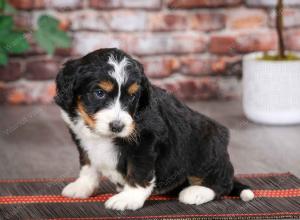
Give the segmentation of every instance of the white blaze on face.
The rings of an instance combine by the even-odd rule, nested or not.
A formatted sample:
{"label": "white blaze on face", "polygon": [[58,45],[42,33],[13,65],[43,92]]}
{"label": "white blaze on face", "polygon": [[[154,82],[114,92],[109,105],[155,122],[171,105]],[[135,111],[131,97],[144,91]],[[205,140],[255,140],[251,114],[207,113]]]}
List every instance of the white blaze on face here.
{"label": "white blaze on face", "polygon": [[123,110],[120,102],[121,92],[121,87],[127,80],[128,75],[125,70],[125,68],[128,63],[127,58],[125,58],[119,62],[112,56],[110,56],[108,62],[109,64],[113,66],[114,70],[109,73],[117,82],[118,86],[118,94],[113,103],[108,107],[100,111],[95,114],[96,124],[96,131],[104,135],[109,135],[114,134],[110,130],[109,124],[113,121],[118,120],[122,122],[125,126],[121,132],[116,134],[116,135],[120,137],[124,137],[129,136],[133,129],[133,120],[129,113]]}

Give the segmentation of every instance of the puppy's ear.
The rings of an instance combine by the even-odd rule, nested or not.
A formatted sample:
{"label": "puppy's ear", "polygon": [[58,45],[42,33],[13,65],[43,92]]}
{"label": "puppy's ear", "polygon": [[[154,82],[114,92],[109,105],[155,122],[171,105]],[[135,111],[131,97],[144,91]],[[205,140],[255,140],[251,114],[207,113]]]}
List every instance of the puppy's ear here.
{"label": "puppy's ear", "polygon": [[64,66],[59,72],[56,78],[56,95],[54,98],[55,102],[63,109],[68,112],[71,112],[74,105],[76,103],[74,91],[75,89],[77,67],[78,67],[78,61],[76,60],[72,60],[65,63]]}
{"label": "puppy's ear", "polygon": [[138,109],[139,111],[144,109],[149,105],[151,96],[151,86],[150,82],[144,73],[144,69],[142,65],[143,64],[138,63],[139,70],[142,76],[141,87],[141,94],[138,105]]}

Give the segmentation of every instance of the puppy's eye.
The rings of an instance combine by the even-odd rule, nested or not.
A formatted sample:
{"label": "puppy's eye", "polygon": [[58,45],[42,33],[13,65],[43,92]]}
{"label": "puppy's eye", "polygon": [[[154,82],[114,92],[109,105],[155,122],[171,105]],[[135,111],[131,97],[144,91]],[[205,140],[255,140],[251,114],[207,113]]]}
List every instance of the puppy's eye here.
{"label": "puppy's eye", "polygon": [[96,90],[94,93],[95,97],[99,99],[103,99],[105,96],[105,92],[101,90]]}

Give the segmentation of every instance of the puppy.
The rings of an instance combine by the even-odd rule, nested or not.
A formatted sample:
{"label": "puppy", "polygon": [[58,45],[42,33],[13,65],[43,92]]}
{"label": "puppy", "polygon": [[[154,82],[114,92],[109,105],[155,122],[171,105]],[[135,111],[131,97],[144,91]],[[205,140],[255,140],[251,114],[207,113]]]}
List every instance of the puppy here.
{"label": "puppy", "polygon": [[180,188],[179,201],[183,203],[199,205],[226,195],[235,195],[246,201],[253,199],[254,194],[248,187],[234,180],[234,171],[227,152],[229,136],[228,130],[223,126],[201,114],[192,110],[173,96],[165,91],[152,85],[146,77],[142,66],[139,62],[120,50],[112,48],[97,50],[79,59],[68,61],[57,76],[57,95],[54,99],[61,109],[62,117],[69,128],[72,137],[79,150],[81,170],[78,178],[63,189],[62,196],[74,198],[86,198],[92,195],[99,185],[100,177],[105,176],[117,186],[119,193],[107,200],[105,204],[106,208],[118,210],[135,210],[141,208],[148,197],[153,193],[166,193]]}

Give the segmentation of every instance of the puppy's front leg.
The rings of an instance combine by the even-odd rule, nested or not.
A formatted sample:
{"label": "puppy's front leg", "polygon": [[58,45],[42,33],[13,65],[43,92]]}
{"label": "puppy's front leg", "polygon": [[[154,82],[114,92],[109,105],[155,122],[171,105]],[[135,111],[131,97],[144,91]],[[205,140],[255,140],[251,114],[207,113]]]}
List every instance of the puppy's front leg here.
{"label": "puppy's front leg", "polygon": [[155,180],[153,179],[149,184],[148,186],[144,187],[137,185],[135,186],[131,186],[127,184],[125,184],[123,191],[115,195],[108,200],[106,201],[105,206],[106,208],[118,210],[122,211],[125,210],[135,210],[141,208],[146,200],[151,194],[153,190],[155,184]]}
{"label": "puppy's front leg", "polygon": [[99,175],[96,170],[96,169],[89,165],[83,165],[80,171],[79,177],[73,182],[69,184],[63,189],[62,194],[64,196],[74,198],[87,198],[92,195],[94,191],[95,191],[99,184]]}
{"label": "puppy's front leg", "polygon": [[152,133],[145,131],[140,131],[140,146],[132,146],[131,148],[132,150],[130,156],[127,161],[126,174],[126,183],[122,191],[112,197],[106,201],[105,206],[106,208],[118,210],[135,210],[141,208],[146,200],[151,194],[155,186],[155,167],[156,155],[158,155],[154,152],[154,148],[156,141],[155,137]]}

